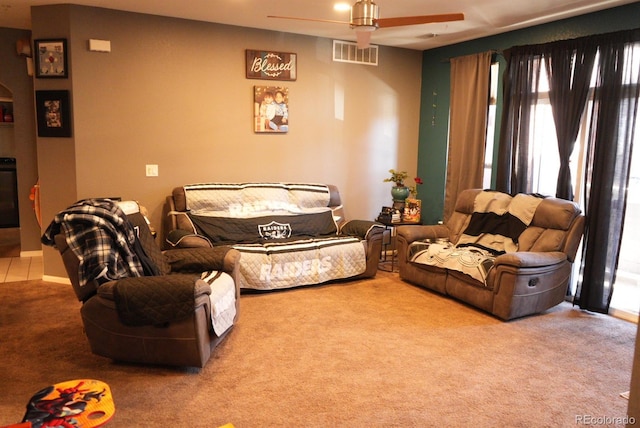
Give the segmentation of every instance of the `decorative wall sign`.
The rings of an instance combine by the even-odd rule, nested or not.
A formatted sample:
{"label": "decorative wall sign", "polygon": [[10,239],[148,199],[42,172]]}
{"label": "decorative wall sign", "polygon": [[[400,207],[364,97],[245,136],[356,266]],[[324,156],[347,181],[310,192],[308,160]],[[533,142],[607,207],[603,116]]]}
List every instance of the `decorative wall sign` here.
{"label": "decorative wall sign", "polygon": [[289,110],[288,106],[289,102],[289,89],[285,87],[267,86],[254,86],[254,132],[261,133],[267,133],[271,132],[284,133],[288,132],[289,128]]}
{"label": "decorative wall sign", "polygon": [[266,51],[246,50],[246,78],[254,79],[296,81],[297,77],[297,55],[294,53],[272,52]]}
{"label": "decorative wall sign", "polygon": [[52,91],[46,90],[36,91],[36,103],[38,136],[43,137],[71,137],[71,122],[70,110],[69,91],[65,90],[56,90]]}
{"label": "decorative wall sign", "polygon": [[67,62],[66,39],[52,39],[48,40],[35,40],[35,70],[37,78],[66,78],[68,75]]}

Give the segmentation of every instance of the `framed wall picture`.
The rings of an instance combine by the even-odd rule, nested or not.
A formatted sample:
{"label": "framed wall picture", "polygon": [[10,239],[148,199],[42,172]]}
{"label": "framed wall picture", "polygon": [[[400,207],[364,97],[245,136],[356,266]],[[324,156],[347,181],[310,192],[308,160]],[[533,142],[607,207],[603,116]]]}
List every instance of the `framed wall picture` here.
{"label": "framed wall picture", "polygon": [[38,136],[43,137],[71,137],[71,121],[70,110],[69,91],[65,90],[40,90],[36,92],[36,107]]}
{"label": "framed wall picture", "polygon": [[66,39],[46,39],[34,40],[35,72],[36,78],[68,78]]}
{"label": "framed wall picture", "polygon": [[254,86],[254,132],[259,133],[286,133],[289,129],[289,90],[287,87],[273,86]]}
{"label": "framed wall picture", "polygon": [[246,49],[246,78],[251,79],[295,81],[297,78],[297,56],[295,53],[251,50]]}
{"label": "framed wall picture", "polygon": [[403,216],[403,221],[413,223],[420,223],[421,219],[421,200],[413,198],[407,198],[405,201],[405,206]]}

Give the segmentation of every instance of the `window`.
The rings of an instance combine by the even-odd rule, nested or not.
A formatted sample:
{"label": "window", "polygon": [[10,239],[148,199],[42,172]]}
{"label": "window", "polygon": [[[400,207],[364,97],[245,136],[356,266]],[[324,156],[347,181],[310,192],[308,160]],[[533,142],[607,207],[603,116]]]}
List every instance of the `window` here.
{"label": "window", "polygon": [[490,94],[489,105],[487,115],[486,143],[484,161],[483,188],[487,189],[492,188],[492,171],[495,131],[496,122],[497,100],[498,88],[499,64],[496,62],[491,64],[490,77]]}
{"label": "window", "polygon": [[[530,118],[528,156],[529,167],[527,180],[531,186],[531,191],[550,196],[556,195],[557,178],[560,167],[555,126],[549,96],[549,85],[545,66],[540,68],[537,98],[530,106]],[[640,155],[637,150],[632,151],[630,175],[626,190],[627,198],[619,261],[611,304],[612,312],[618,310],[637,315],[640,309],[640,263],[634,253],[634,243],[640,242],[640,196]],[[586,185],[584,181],[588,142],[591,137],[590,132],[595,90],[597,83],[597,69],[592,72],[589,98],[583,115],[579,134],[570,159],[570,166],[575,201],[581,205]],[[626,64],[623,73],[632,78],[625,79],[627,85],[623,87],[623,99],[636,99],[632,89],[637,89],[640,72],[640,42],[628,46],[624,53],[635,62]],[[624,128],[624,118],[619,118],[618,132],[634,136],[632,144],[639,148],[640,140],[640,118],[637,111],[627,110],[623,108],[621,112],[636,115],[629,117],[635,120],[635,130]],[[599,62],[596,56],[595,68]],[[488,174],[485,170],[485,179]]]}

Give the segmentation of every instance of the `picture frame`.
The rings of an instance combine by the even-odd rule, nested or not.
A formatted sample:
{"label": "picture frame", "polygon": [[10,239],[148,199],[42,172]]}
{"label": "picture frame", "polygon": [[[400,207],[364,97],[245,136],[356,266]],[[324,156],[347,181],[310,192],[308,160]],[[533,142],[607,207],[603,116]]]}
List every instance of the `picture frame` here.
{"label": "picture frame", "polygon": [[40,39],[34,41],[35,75],[38,78],[68,78],[67,48],[67,43],[66,39]]}
{"label": "picture frame", "polygon": [[405,206],[403,214],[403,221],[409,223],[421,223],[421,200],[413,198],[407,198],[405,201]]}
{"label": "picture frame", "polygon": [[297,78],[297,54],[289,52],[281,52],[257,50],[246,49],[246,78],[251,79],[270,80],[295,81]]}
{"label": "picture frame", "polygon": [[38,136],[43,137],[71,137],[71,123],[69,90],[38,90],[36,93],[36,107]]}
{"label": "picture frame", "polygon": [[289,132],[289,88],[281,86],[260,86],[256,85],[254,88],[254,105],[253,128],[255,133],[278,133],[283,134]]}

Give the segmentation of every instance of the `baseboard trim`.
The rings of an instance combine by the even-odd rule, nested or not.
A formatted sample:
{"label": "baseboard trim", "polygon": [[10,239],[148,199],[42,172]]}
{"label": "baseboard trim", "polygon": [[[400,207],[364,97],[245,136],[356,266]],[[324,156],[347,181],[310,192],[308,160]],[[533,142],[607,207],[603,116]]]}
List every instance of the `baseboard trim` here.
{"label": "baseboard trim", "polygon": [[41,250],[36,250],[32,251],[22,251],[20,252],[20,256],[21,258],[36,257],[42,257],[43,255],[43,251]]}
{"label": "baseboard trim", "polygon": [[64,277],[60,277],[47,275],[43,275],[42,280],[48,282],[52,282],[62,284],[71,285],[69,278]]}
{"label": "baseboard trim", "polygon": [[628,311],[613,308],[609,308],[609,315],[610,315],[617,318],[637,324],[639,323],[639,315]]}

